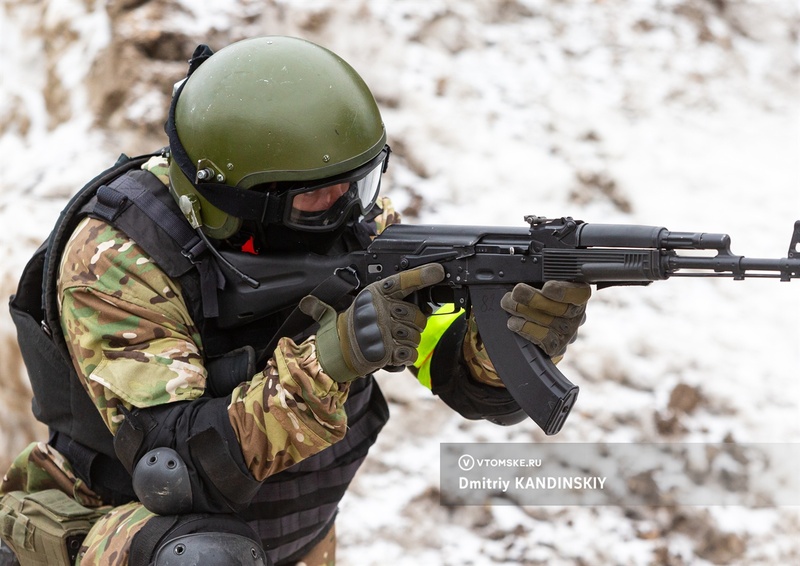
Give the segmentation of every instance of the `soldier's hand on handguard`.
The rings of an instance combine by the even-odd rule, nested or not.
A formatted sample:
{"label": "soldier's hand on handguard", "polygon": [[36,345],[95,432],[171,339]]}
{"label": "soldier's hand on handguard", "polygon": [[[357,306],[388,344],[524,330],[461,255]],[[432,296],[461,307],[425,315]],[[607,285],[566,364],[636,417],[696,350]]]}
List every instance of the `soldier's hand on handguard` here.
{"label": "soldier's hand on handguard", "polygon": [[405,271],[369,285],[362,290],[348,309],[338,315],[331,307],[313,296],[304,297],[299,306],[300,310],[318,321],[320,325],[316,340],[317,356],[323,371],[336,381],[346,382],[389,366],[406,366],[415,362],[421,333],[426,324],[426,317],[417,306],[403,299],[415,291],[440,282],[446,277],[443,267],[438,264],[429,264],[412,270]]}
{"label": "soldier's hand on handguard", "polygon": [[540,290],[523,283],[517,284],[512,291],[505,294],[501,301],[502,308],[512,315],[508,321],[508,328],[538,346],[551,358],[563,356],[567,346],[575,340],[579,326],[584,322],[587,302],[591,295],[591,289],[588,284],[563,281],[547,281]]}

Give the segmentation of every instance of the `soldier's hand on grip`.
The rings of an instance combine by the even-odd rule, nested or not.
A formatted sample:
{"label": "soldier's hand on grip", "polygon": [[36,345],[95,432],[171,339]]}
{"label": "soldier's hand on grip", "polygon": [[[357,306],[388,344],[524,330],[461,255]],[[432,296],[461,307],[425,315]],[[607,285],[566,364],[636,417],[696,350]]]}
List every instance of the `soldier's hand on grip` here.
{"label": "soldier's hand on grip", "polygon": [[430,264],[411,270],[405,271],[369,285],[359,293],[351,306],[339,315],[333,308],[312,296],[305,296],[300,303],[300,310],[321,323],[317,336],[317,356],[323,371],[336,381],[346,382],[388,366],[411,365],[416,359],[421,333],[426,324],[426,317],[417,306],[403,299],[415,291],[441,282],[446,275],[440,264]]}
{"label": "soldier's hand on grip", "polygon": [[517,284],[512,291],[505,294],[501,301],[502,308],[512,315],[507,322],[508,328],[538,346],[551,358],[563,355],[569,343],[574,342],[579,327],[585,319],[586,304],[591,295],[591,287],[587,284],[562,281],[547,281],[540,290],[523,283]]}

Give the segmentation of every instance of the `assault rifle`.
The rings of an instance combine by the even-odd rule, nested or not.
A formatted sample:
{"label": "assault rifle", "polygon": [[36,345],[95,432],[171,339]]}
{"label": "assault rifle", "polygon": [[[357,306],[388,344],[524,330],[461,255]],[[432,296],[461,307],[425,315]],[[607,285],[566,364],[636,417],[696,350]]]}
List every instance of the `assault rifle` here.
{"label": "assault rifle", "polygon": [[[254,321],[297,303],[331,274],[344,271],[354,276],[356,290],[396,272],[435,262],[445,266],[446,280],[410,299],[424,309],[431,304],[452,304],[474,314],[486,349],[501,379],[518,404],[549,436],[559,432],[577,398],[578,387],[571,383],[541,350],[506,328],[507,314],[500,307],[501,297],[519,281],[538,286],[551,279],[597,284],[598,288],[621,285],[644,285],[673,277],[729,277],[739,281],[748,277],[779,278],[782,282],[800,277],[800,220],[795,223],[787,258],[775,259],[756,259],[735,255],[730,250],[731,238],[725,234],[684,232],[672,232],[662,227],[587,223],[567,217],[555,219],[526,215],[527,227],[503,227],[412,225],[399,224],[388,227],[366,250],[332,257],[308,254],[258,256],[222,251],[225,258],[258,283],[232,282],[237,292],[221,292],[219,325],[230,328]],[[684,250],[706,250],[710,254],[678,253]]]}

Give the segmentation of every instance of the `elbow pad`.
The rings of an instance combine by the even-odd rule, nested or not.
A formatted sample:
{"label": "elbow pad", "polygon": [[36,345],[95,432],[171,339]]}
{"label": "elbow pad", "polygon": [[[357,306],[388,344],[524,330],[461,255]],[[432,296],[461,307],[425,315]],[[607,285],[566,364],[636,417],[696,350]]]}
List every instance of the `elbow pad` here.
{"label": "elbow pad", "polygon": [[167,448],[175,451],[185,465],[191,489],[191,511],[201,513],[227,513],[240,511],[246,507],[262,483],[255,480],[246,468],[238,441],[228,419],[227,407],[231,399],[227,397],[214,399],[203,398],[192,401],[171,403],[124,412],[125,418],[114,439],[115,452],[129,473],[133,472],[140,460],[154,449]]}
{"label": "elbow pad", "polygon": [[467,319],[465,314],[455,320],[442,335],[433,352],[430,369],[432,392],[441,398],[445,403],[464,417],[473,420],[484,419],[497,424],[505,426],[519,423],[527,417],[511,395],[505,388],[495,387],[478,382],[472,377],[468,368],[463,361],[462,346],[467,330]]}
{"label": "elbow pad", "polygon": [[246,345],[219,357],[207,360],[205,364],[207,373],[206,386],[206,393],[215,398],[228,396],[239,385],[243,382],[251,380],[256,371],[256,352],[252,346]]}
{"label": "elbow pad", "polygon": [[140,502],[150,511],[159,515],[190,514],[192,507],[192,489],[187,466],[179,454],[171,448],[154,448],[144,455],[137,463],[132,474],[132,482],[134,491]]}

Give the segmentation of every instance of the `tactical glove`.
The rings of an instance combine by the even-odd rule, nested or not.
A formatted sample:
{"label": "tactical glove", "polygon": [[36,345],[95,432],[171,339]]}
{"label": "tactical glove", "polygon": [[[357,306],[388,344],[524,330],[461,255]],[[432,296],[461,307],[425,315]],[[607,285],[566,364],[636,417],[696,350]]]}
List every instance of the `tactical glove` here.
{"label": "tactical glove", "polygon": [[415,362],[421,333],[426,324],[426,317],[417,306],[402,299],[416,291],[444,280],[445,272],[440,264],[431,264],[399,273],[365,287],[356,297],[352,305],[340,315],[333,308],[313,296],[305,296],[298,307],[321,324],[316,339],[317,357],[324,372],[336,381],[346,382],[388,366],[406,366]]}
{"label": "tactical glove", "polygon": [[517,284],[512,291],[505,294],[501,300],[501,307],[512,315],[507,322],[508,328],[538,346],[551,358],[563,355],[569,343],[575,340],[579,326],[584,322],[586,304],[591,294],[591,288],[588,284],[562,281],[547,281],[540,290],[523,283]]}

